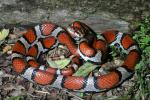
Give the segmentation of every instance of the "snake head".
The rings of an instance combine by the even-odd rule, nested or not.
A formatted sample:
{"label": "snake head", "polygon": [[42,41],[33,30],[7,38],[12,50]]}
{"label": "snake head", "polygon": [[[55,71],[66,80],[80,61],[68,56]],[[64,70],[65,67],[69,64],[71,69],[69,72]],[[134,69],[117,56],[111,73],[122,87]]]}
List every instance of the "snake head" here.
{"label": "snake head", "polygon": [[71,36],[73,38],[76,40],[79,40],[84,37],[86,33],[85,28],[81,25],[84,24],[78,21],[76,21],[74,22],[67,27],[67,30],[68,32]]}

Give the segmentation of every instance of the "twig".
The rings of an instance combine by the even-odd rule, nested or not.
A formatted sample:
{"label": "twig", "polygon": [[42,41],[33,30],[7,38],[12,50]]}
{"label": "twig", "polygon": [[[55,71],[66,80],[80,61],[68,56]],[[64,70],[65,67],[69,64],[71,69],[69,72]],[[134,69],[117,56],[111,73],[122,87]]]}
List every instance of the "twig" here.
{"label": "twig", "polygon": [[41,91],[35,90],[35,92],[46,94],[50,94],[50,93],[45,91]]}
{"label": "twig", "polygon": [[66,90],[62,90],[65,92],[75,97],[79,100],[85,100],[76,95]]}
{"label": "twig", "polygon": [[28,95],[34,98],[39,98],[41,96],[36,96],[29,93],[27,93]]}

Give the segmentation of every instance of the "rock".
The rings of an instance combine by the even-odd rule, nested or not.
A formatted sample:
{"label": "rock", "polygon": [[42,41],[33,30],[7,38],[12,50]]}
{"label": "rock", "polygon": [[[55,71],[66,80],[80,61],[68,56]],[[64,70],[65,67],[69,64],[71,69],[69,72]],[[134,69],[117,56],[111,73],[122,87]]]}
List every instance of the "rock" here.
{"label": "rock", "polygon": [[129,30],[128,25],[129,25],[128,21],[134,20],[138,20],[145,17],[146,16],[150,15],[150,5],[149,0],[132,0],[134,1],[125,0],[119,1],[121,0],[112,1],[108,0],[102,1],[104,0],[96,0],[92,1],[86,0],[82,0],[79,2],[74,1],[76,0],[56,0],[58,1],[52,0],[2,0],[0,2],[0,26],[4,26],[6,24],[24,24],[24,25],[36,23],[43,23],[41,22],[49,21],[60,24],[60,25],[65,26],[75,20],[79,20],[84,22],[91,26],[93,29],[99,32],[103,31],[107,29],[117,29],[121,31],[126,32]]}
{"label": "rock", "polygon": [[100,13],[96,15],[89,15],[89,17],[82,21],[84,22],[92,28],[97,32],[100,33],[106,30],[115,29],[116,29],[123,32],[127,32],[129,29],[129,23],[125,21],[118,19],[116,18],[118,17],[110,13],[107,13],[103,12],[103,14]]}

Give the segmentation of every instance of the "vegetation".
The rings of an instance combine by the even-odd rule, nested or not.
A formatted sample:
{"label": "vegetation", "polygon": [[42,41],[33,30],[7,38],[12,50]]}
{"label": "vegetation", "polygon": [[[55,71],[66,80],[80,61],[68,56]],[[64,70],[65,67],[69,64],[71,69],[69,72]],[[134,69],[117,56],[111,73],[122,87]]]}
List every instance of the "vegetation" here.
{"label": "vegetation", "polygon": [[139,47],[141,51],[141,58],[140,62],[136,65],[135,76],[134,84],[133,85],[129,90],[129,92],[128,92],[126,97],[138,100],[144,100],[149,98],[150,92],[150,17],[145,18],[142,22],[139,22],[135,24],[138,26],[138,29],[134,32],[133,37],[136,41],[139,46]]}

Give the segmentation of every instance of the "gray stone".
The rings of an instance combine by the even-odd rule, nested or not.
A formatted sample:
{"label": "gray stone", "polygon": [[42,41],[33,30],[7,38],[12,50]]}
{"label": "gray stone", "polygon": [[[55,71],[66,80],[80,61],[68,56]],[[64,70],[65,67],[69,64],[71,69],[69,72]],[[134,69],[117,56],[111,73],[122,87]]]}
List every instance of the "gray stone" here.
{"label": "gray stone", "polygon": [[6,24],[22,24],[26,25],[36,23],[40,23],[49,21],[65,26],[74,21],[75,20],[79,20],[84,22],[91,26],[95,31],[100,32],[101,32],[107,29],[117,29],[121,31],[126,32],[129,30],[128,26],[130,23],[130,21],[134,21],[139,20],[144,17],[150,15],[150,1],[148,0],[131,0],[133,1],[127,0],[79,0],[81,1],[73,0],[0,0],[0,26],[2,26]]}

